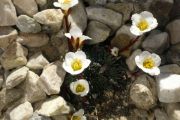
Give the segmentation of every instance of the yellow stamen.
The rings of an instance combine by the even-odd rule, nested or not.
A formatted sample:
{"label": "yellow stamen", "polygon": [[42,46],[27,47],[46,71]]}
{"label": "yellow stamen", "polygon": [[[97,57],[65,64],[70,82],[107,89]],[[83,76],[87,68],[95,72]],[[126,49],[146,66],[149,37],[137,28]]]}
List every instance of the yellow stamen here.
{"label": "yellow stamen", "polygon": [[82,92],[86,89],[85,88],[83,85],[79,84],[76,86],[76,91],[77,93]]}
{"label": "yellow stamen", "polygon": [[81,69],[82,67],[82,61],[78,59],[76,59],[72,62],[71,66],[74,71],[77,71]]}
{"label": "yellow stamen", "polygon": [[143,64],[144,68],[151,69],[155,66],[155,63],[153,59],[152,58],[148,58],[144,60]]}
{"label": "yellow stamen", "polygon": [[74,116],[73,115],[72,120],[81,120],[81,117],[79,116]]}
{"label": "yellow stamen", "polygon": [[137,25],[138,28],[142,31],[146,30],[149,26],[148,22],[145,20],[141,20]]}
{"label": "yellow stamen", "polygon": [[72,1],[70,0],[64,0],[63,4],[64,2],[64,4],[68,4]]}

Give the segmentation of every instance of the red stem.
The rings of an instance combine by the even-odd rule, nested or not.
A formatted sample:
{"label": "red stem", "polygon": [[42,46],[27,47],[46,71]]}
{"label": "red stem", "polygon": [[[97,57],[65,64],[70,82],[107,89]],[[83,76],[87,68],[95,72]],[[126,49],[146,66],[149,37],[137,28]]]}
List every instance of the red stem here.
{"label": "red stem", "polygon": [[125,47],[120,50],[119,52],[123,52],[127,50],[137,42],[140,36],[137,36],[136,38]]}

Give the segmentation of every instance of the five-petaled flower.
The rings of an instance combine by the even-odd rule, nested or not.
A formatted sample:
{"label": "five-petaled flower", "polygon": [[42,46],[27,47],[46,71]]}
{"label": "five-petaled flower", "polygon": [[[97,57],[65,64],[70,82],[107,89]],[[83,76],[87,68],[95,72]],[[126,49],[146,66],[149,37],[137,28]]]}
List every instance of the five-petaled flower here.
{"label": "five-petaled flower", "polygon": [[82,51],[78,51],[74,52],[69,52],[65,55],[65,59],[62,65],[65,71],[71,74],[72,75],[76,75],[81,73],[89,66],[91,62],[90,60],[86,58],[86,54]]}
{"label": "five-petaled flower", "polygon": [[88,81],[84,79],[80,79],[80,80],[73,82],[70,84],[70,89],[74,94],[79,95],[82,97],[87,95],[89,91],[89,85]]}
{"label": "five-petaled flower", "polygon": [[159,57],[160,56],[154,53],[151,54],[150,52],[146,51],[142,52],[139,56],[138,54],[135,58],[135,62],[137,66],[145,72],[151,75],[159,75],[160,73],[160,69],[158,67],[161,63],[161,58]]}
{"label": "five-petaled flower", "polygon": [[78,28],[72,28],[69,33],[65,33],[65,36],[71,40],[72,47],[76,50],[80,48],[82,45],[85,39],[86,40],[92,39],[90,37],[83,35],[81,30]]}
{"label": "five-petaled flower", "polygon": [[55,7],[58,7],[66,11],[67,11],[72,7],[78,4],[78,0],[58,0],[58,2],[55,2],[53,3]]}
{"label": "five-petaled flower", "polygon": [[81,109],[80,110],[76,112],[72,115],[71,120],[86,120],[86,117],[84,115],[84,111],[85,110]]}
{"label": "five-petaled flower", "polygon": [[130,29],[131,33],[137,36],[139,36],[143,34],[144,33],[148,32],[157,27],[158,24],[157,21],[153,16],[153,14],[147,11],[144,11],[139,14],[136,14],[138,13],[132,15],[131,19],[132,21],[132,25]]}

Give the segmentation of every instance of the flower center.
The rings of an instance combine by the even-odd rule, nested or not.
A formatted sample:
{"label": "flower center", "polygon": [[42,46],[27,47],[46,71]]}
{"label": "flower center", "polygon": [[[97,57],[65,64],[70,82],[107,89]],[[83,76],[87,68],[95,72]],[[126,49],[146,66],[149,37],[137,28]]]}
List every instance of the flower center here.
{"label": "flower center", "polygon": [[79,84],[76,86],[76,91],[77,93],[82,92],[86,89],[85,88],[83,85]]}
{"label": "flower center", "polygon": [[146,20],[142,20],[138,23],[137,27],[142,31],[146,30],[149,26],[147,21]]}
{"label": "flower center", "polygon": [[71,66],[74,71],[77,71],[81,69],[82,67],[82,61],[78,59],[76,59],[72,62]]}
{"label": "flower center", "polygon": [[81,120],[81,117],[79,116],[74,116],[73,115],[72,120]]}
{"label": "flower center", "polygon": [[68,4],[72,1],[70,0],[64,0],[63,4],[64,2],[64,4]]}
{"label": "flower center", "polygon": [[154,60],[152,58],[148,58],[144,60],[143,64],[144,68],[151,69],[155,66]]}

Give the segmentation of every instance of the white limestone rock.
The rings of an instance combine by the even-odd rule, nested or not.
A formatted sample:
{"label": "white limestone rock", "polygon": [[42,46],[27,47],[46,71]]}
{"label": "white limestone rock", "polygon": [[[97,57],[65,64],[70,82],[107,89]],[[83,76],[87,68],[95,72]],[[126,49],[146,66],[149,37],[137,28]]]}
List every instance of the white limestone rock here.
{"label": "white limestone rock", "polygon": [[66,102],[62,97],[58,96],[54,96],[50,98],[45,101],[41,104],[40,108],[38,108],[37,113],[41,115],[48,116],[54,116],[59,115],[66,114],[70,112],[70,108],[67,104]]}
{"label": "white limestone rock", "polygon": [[169,103],[176,102],[180,102],[180,75],[176,74],[168,73],[162,73],[156,77],[157,81],[157,85],[158,93],[159,100],[160,102]]}

